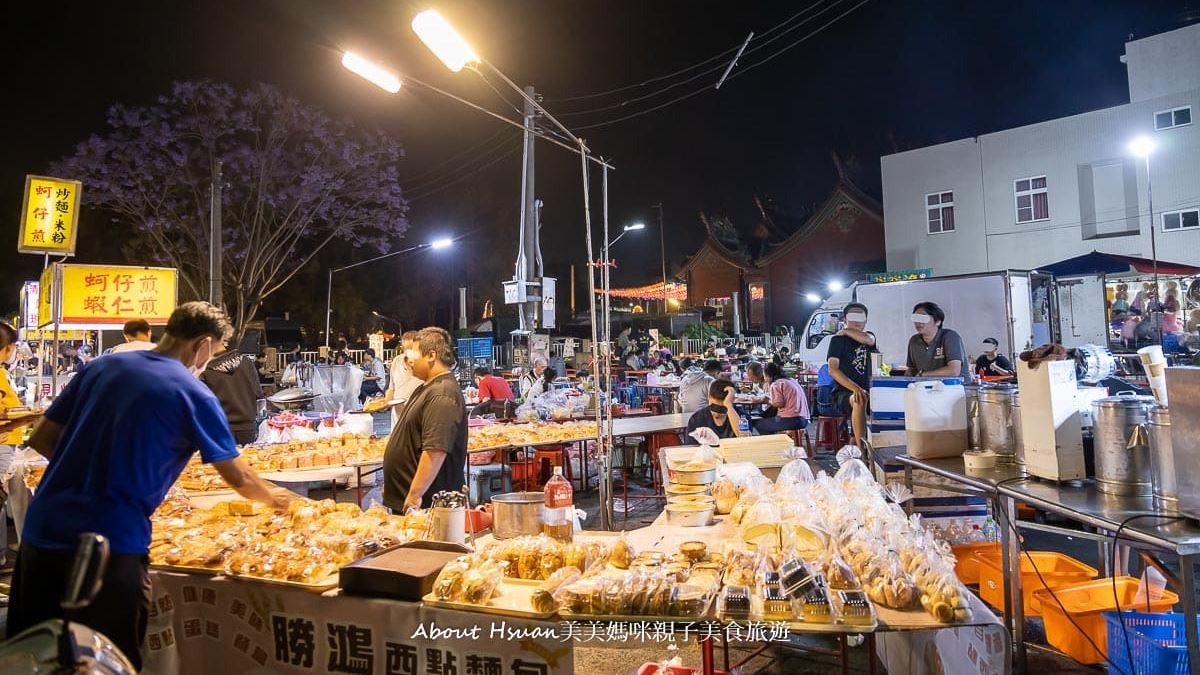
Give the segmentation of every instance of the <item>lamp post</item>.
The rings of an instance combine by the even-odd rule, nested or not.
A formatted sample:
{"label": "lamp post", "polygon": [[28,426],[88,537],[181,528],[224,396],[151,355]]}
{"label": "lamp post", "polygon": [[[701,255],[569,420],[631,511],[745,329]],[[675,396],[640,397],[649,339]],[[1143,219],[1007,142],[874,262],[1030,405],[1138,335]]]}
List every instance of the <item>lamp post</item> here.
{"label": "lamp post", "polygon": [[[451,238],[442,238],[428,242],[419,244],[397,251],[392,252],[345,266],[337,268],[332,268],[328,271],[327,294],[325,342],[326,349],[330,346],[331,320],[332,283],[334,274],[380,260],[424,249],[440,250],[452,246],[455,240]],[[376,316],[380,316],[377,312],[373,312]]]}
{"label": "lamp post", "polygon": [[[1152,197],[1152,186],[1150,166],[1150,158],[1156,147],[1155,141],[1147,136],[1138,136],[1129,145],[1129,150],[1136,156],[1143,158],[1145,165],[1147,184],[1147,197],[1149,216],[1151,249],[1153,269],[1154,297],[1154,302],[1159,303],[1159,287],[1158,264],[1156,245],[1156,225],[1154,219],[1154,213]],[[1163,340],[1162,323],[1161,316],[1157,324],[1157,330],[1159,345]]]}
{"label": "lamp post", "polygon": [[605,318],[604,334],[604,340],[611,346],[610,320],[611,306],[611,292],[610,273],[611,265],[610,248],[631,231],[637,231],[645,229],[644,223],[639,222],[625,226],[620,234],[610,241],[606,241],[602,250],[602,260],[601,264],[602,270],[602,311]]}
{"label": "lamp post", "polygon": [[665,234],[663,216],[663,204],[660,202],[652,205],[652,208],[656,209],[658,213],[658,221],[660,236],[660,251],[661,273],[661,279],[663,286],[664,297],[663,304],[663,313],[667,314],[668,305],[667,294],[668,296],[665,256]]}

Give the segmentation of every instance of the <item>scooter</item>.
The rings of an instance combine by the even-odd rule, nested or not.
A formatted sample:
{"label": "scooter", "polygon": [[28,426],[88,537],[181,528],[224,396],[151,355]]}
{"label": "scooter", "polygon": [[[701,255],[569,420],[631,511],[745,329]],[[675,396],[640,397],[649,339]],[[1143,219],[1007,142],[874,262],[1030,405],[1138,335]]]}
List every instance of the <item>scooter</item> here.
{"label": "scooter", "polygon": [[100,590],[109,555],[109,542],[101,535],[88,533],[81,535],[65,595],[60,604],[66,618],[45,621],[0,644],[0,673],[18,673],[36,675],[86,674],[91,675],[136,675],[136,671],[122,652],[104,635],[81,624],[70,622],[73,613],[89,606]]}

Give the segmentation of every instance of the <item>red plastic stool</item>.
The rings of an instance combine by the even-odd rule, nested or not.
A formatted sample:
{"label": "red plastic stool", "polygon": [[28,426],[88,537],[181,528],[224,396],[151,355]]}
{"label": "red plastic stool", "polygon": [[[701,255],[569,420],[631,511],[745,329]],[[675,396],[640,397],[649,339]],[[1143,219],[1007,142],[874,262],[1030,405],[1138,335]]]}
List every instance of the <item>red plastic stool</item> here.
{"label": "red plastic stool", "polygon": [[643,407],[650,409],[654,415],[661,415],[665,414],[665,408],[661,394],[647,394],[643,401]]}
{"label": "red plastic stool", "polygon": [[807,428],[803,429],[792,429],[785,432],[791,439],[795,447],[800,447],[804,449],[806,456],[811,458],[813,455],[813,448],[807,433]]}
{"label": "red plastic stool", "polygon": [[816,420],[815,433],[815,441],[811,444],[814,450],[828,449],[832,451],[837,451],[843,443],[842,425],[844,421],[843,417],[818,416]]}

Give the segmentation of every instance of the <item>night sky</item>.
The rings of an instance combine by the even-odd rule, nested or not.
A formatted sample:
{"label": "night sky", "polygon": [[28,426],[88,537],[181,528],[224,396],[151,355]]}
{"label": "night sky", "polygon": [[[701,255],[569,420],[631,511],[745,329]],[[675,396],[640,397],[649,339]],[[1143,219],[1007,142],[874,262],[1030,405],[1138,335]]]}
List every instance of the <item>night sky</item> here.
{"label": "night sky", "polygon": [[[592,149],[618,167],[610,177],[612,228],[643,219],[649,229],[628,235],[615,249],[617,286],[645,283],[658,278],[658,235],[652,203],[664,203],[668,259],[678,264],[703,238],[698,211],[727,213],[744,230],[754,226],[754,194],[773,204],[781,221],[797,218],[826,196],[835,178],[831,151],[859,167],[859,185],[878,197],[880,155],[1128,102],[1123,64],[1124,40],[1175,28],[1200,16],[1196,1],[1122,2],[1076,1],[870,0],[823,29],[860,0],[775,3],[556,0],[470,0],[436,3],[363,0],[190,1],[81,3],[52,10],[35,3],[18,3],[7,10],[6,108],[0,170],[0,241],[15,242],[24,174],[40,172],[89,134],[103,130],[105,109],[113,103],[149,103],[175,80],[208,78],[243,85],[270,82],[321,108],[394,133],[409,151],[404,169],[412,204],[410,238],[465,233],[460,257],[515,257],[520,177],[519,131],[433,93],[409,85],[392,97],[341,68],[340,50],[351,49],[512,117],[516,97],[493,78],[507,102],[473,72],[450,73],[419,41],[408,25],[414,13],[431,6],[440,10],[480,54],[519,83],[536,85],[548,108],[574,129],[614,120],[698,91],[686,100],[632,119],[582,131]],[[545,201],[543,247],[550,273],[566,281],[568,265],[585,261],[578,159],[544,142],[538,146],[538,196]],[[15,312],[20,281],[35,278],[41,259],[9,252],[0,266],[0,312]],[[639,83],[696,64],[740,45],[751,30],[757,36],[723,88],[713,91],[728,56],[677,76],[601,97],[562,100]],[[105,217],[84,212],[80,262],[119,262],[114,242],[96,235],[113,227]],[[332,251],[321,263],[352,261],[367,254],[348,249]],[[367,306],[389,309],[388,298],[366,298]]]}

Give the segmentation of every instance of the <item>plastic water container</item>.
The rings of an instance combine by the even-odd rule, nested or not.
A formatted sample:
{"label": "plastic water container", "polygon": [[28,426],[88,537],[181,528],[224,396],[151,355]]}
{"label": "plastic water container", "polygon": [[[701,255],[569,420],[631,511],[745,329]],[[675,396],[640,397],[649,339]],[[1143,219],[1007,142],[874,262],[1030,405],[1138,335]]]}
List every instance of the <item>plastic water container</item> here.
{"label": "plastic water container", "polygon": [[947,384],[941,381],[920,381],[908,384],[904,398],[904,414],[907,449],[907,454],[916,458],[937,458],[961,455],[968,448],[969,440],[967,426],[966,393],[963,384]]}

